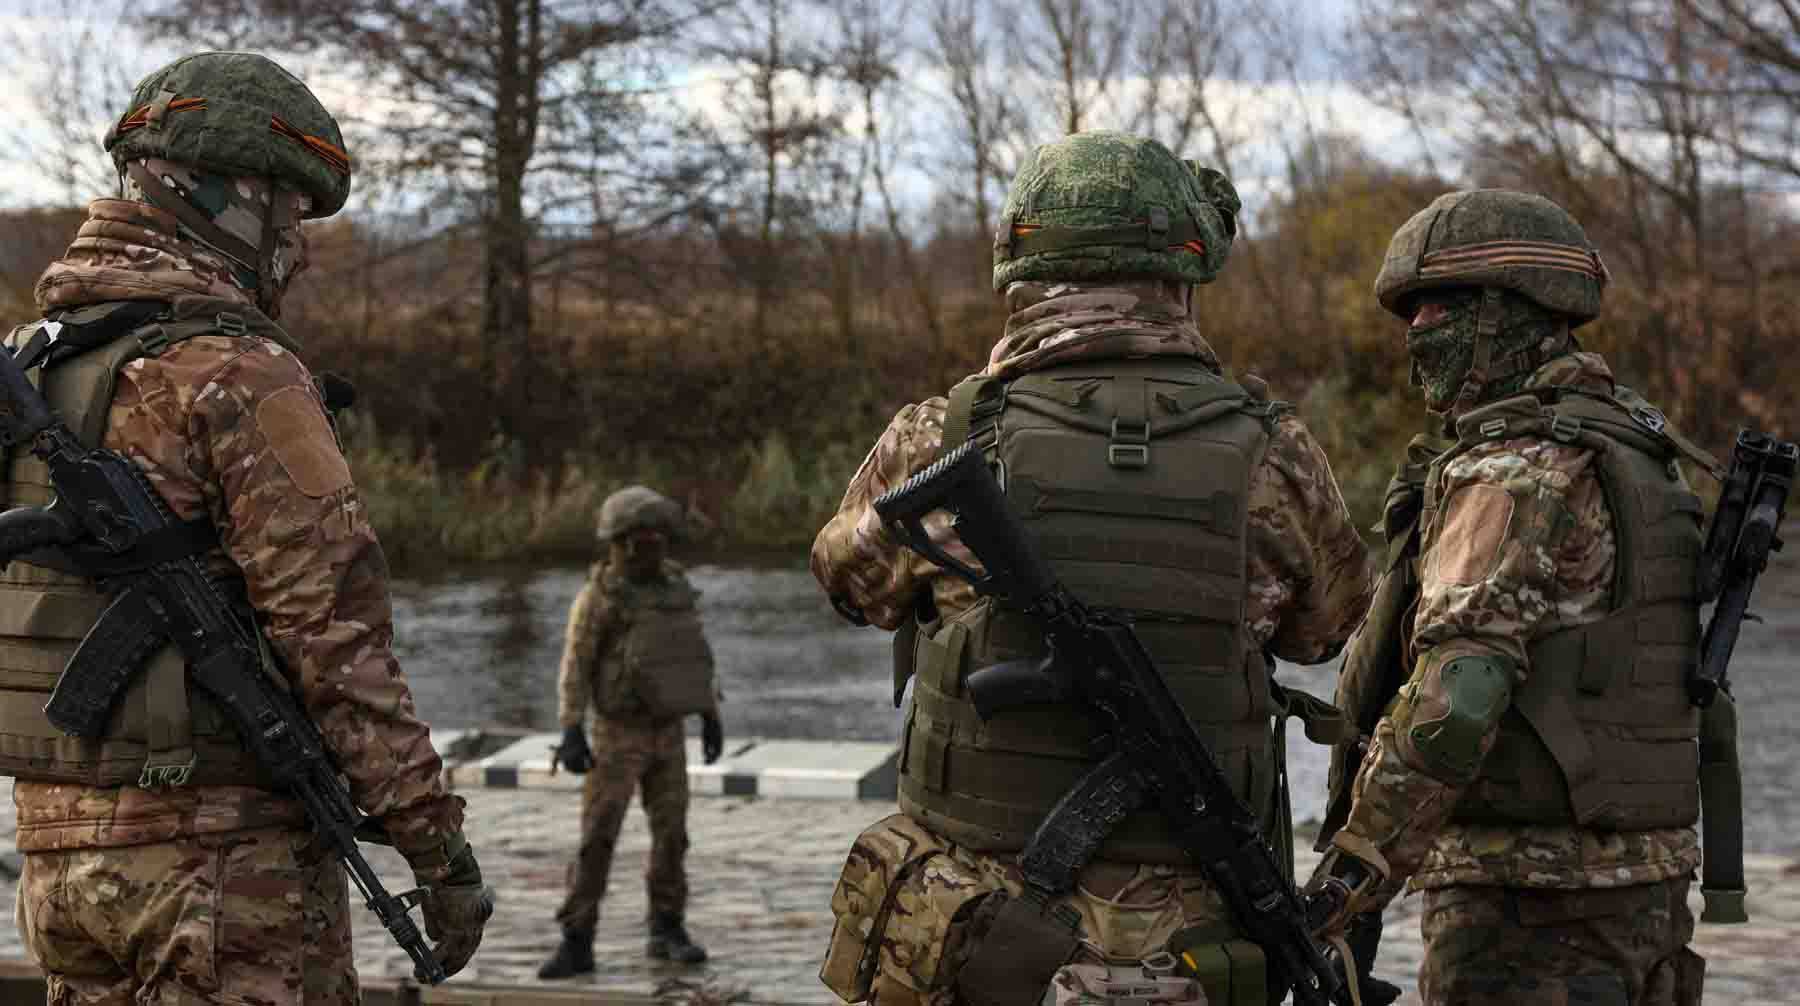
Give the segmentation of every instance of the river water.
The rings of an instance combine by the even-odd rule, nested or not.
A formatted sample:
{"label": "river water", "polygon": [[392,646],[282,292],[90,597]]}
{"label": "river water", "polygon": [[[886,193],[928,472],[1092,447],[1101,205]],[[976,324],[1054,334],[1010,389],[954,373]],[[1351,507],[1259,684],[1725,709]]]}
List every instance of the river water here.
{"label": "river water", "polygon": [[[705,562],[689,565],[726,700],[724,718],[729,737],[898,741],[902,713],[892,707],[889,635],[874,628],[854,628],[835,616],[804,566]],[[567,567],[395,583],[397,649],[425,718],[440,727],[501,725],[550,731],[556,728],[556,678],[567,608],[587,575],[585,567]],[[1747,846],[1751,851],[1800,855],[1800,610],[1800,547],[1777,559],[1759,587],[1756,607],[1767,621],[1745,626],[1732,666],[1741,723]],[[1317,817],[1322,811],[1326,751],[1305,741],[1297,722],[1288,731],[1295,819]],[[1309,667],[1281,666],[1281,682],[1330,698],[1336,665]]]}

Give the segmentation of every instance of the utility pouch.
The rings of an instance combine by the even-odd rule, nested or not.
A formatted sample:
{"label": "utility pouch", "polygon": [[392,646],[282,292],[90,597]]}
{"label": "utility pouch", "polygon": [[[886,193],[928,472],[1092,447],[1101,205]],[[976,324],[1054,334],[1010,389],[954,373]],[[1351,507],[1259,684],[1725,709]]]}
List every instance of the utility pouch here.
{"label": "utility pouch", "polygon": [[1198,981],[1205,993],[1203,1001],[1214,1006],[1264,1006],[1271,1001],[1269,971],[1265,953],[1259,945],[1237,936],[1228,928],[1220,926],[1199,926],[1178,931],[1170,940],[1169,947],[1180,965],[1179,973]]}
{"label": "utility pouch", "polygon": [[894,814],[863,831],[853,846],[832,897],[835,926],[820,973],[821,982],[847,1002],[867,1002],[877,972],[922,994],[946,987],[954,978],[975,919],[975,911],[994,889],[981,877],[947,855],[948,845],[902,814]]}
{"label": "utility pouch", "polygon": [[995,898],[1003,899],[984,935],[956,979],[959,999],[970,1006],[1039,1006],[1058,971],[1073,956],[1080,943],[1079,914],[1066,905],[1051,906],[1031,894],[1015,897],[996,893]]}
{"label": "utility pouch", "polygon": [[1162,953],[1155,958],[1128,965],[1071,964],[1062,968],[1054,975],[1044,1002],[1046,1006],[1206,1006],[1212,1002],[1196,979],[1177,975],[1178,964],[1170,954]]}

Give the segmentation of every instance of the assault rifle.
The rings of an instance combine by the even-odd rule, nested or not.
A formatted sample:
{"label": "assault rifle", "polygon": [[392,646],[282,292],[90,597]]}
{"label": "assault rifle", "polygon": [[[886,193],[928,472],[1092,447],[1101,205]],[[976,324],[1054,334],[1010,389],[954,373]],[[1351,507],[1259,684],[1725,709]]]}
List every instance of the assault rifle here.
{"label": "assault rifle", "polygon": [[1727,669],[1742,623],[1748,615],[1748,603],[1756,581],[1766,567],[1770,553],[1783,548],[1779,533],[1789,491],[1800,463],[1800,444],[1780,441],[1747,429],[1740,430],[1701,558],[1698,588],[1701,602],[1718,601],[1703,637],[1701,663],[1689,679],[1690,700],[1699,708],[1710,706],[1721,687],[1728,690]]}
{"label": "assault rifle", "polygon": [[[1087,607],[1067,590],[1036,551],[980,453],[966,443],[874,502],[890,531],[911,548],[1036,622],[1048,643],[1048,655],[1040,661],[1015,661],[970,673],[966,683],[978,715],[984,720],[1007,710],[1036,704],[1065,703],[1083,707],[1104,725],[1111,752],[1056,804],[1017,860],[1029,894],[1041,906],[1074,887],[1076,876],[1123,817],[1146,804],[1158,808],[1180,845],[1220,891],[1244,934],[1264,950],[1272,972],[1291,982],[1297,1004],[1323,1006],[1338,992],[1337,969],[1311,938],[1304,901],[1284,873],[1255,816],[1240,802],[1129,623]],[[979,571],[955,559],[927,535],[921,519],[940,508],[956,515],[952,527],[983,569]]]}
{"label": "assault rifle", "polygon": [[[417,979],[436,985],[447,977],[408,912],[428,895],[422,888],[391,896],[359,850],[354,832],[363,820],[333,765],[320,732],[262,660],[258,629],[228,601],[203,566],[195,525],[177,520],[132,461],[117,452],[84,446],[31,383],[10,352],[0,348],[0,444],[25,446],[47,466],[57,498],[46,507],[19,507],[0,513],[0,566],[22,556],[28,561],[65,562],[99,582],[113,599],[63,671],[44,711],[51,724],[73,737],[96,738],[104,734],[113,707],[149,657],[172,642],[186,660],[188,679],[217,702],[276,788],[290,793],[302,803],[316,832],[343,863],[371,909],[413,962]],[[142,785],[182,785],[192,765],[145,769]]]}

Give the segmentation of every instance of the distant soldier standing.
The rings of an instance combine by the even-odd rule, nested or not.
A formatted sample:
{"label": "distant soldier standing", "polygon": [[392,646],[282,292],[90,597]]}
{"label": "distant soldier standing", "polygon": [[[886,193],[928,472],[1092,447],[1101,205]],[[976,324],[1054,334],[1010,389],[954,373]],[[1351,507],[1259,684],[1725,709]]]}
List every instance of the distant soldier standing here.
{"label": "distant soldier standing", "polygon": [[[393,624],[383,553],[296,341],[272,320],[307,255],[301,220],[333,215],[350,193],[350,166],[336,122],[303,83],[266,58],[246,53],[198,53],[146,76],[104,140],[122,176],[122,198],[96,199],[64,257],[46,268],[34,291],[45,320],[14,330],[6,345],[77,437],[127,456],[192,534],[156,545],[166,557],[199,556],[263,648],[267,672],[285,682],[316,725],[358,805],[380,825],[429,894],[422,907],[435,954],[452,975],[474,954],[492,905],[463,828],[463,802],[444,791],[442,767],[391,647]],[[273,788],[211,694],[192,684],[180,650],[170,644],[149,657],[117,704],[104,737],[79,740],[56,731],[43,712],[48,693],[112,600],[63,549],[44,549],[7,565],[0,581],[0,773],[17,778],[18,846],[24,857],[16,922],[56,1004],[194,1003],[345,1006],[359,1001],[344,867],[323,852],[297,799]],[[44,462],[15,445],[1,463],[9,505],[43,505],[52,494]]]}
{"label": "distant soldier standing", "polygon": [[[647,955],[684,963],[704,962],[707,953],[685,931],[688,780],[683,719],[691,713],[703,716],[703,750],[708,765],[720,757],[724,742],[710,653],[695,606],[698,595],[679,564],[667,558],[667,546],[685,526],[680,505],[646,487],[633,486],[610,495],[601,506],[597,535],[609,551],[594,567],[571,607],[559,678],[559,717],[564,733],[557,755],[563,767],[585,778],[581,850],[568,871],[569,894],[557,914],[563,941],[537,974],[546,980],[594,972],[593,940],[618,836],[634,790],[639,789],[653,839],[646,878],[650,911]],[[582,725],[590,705],[595,709],[591,749]]]}
{"label": "distant soldier standing", "polygon": [[[831,904],[837,921],[820,978],[843,998],[889,1006],[997,1006],[1102,1002],[1107,988],[1157,989],[1145,1002],[1265,1006],[1282,987],[1257,948],[1236,931],[1219,893],[1152,808],[1129,813],[1080,871],[1078,888],[1033,913],[1048,924],[1007,928],[1005,905],[1029,904],[1015,860],[1052,808],[1101,758],[1095,725],[1077,709],[1048,705],[979,718],[965,683],[974,670],[1043,654],[1044,638],[1024,615],[994,603],[894,539],[871,503],[965,442],[982,450],[1050,565],[1087,602],[1132,620],[1193,726],[1278,849],[1288,846],[1278,717],[1322,718],[1326,710],[1274,682],[1272,655],[1311,664],[1336,654],[1365,610],[1370,590],[1365,551],[1319,444],[1259,380],[1230,378],[1200,330],[1206,303],[1197,290],[1224,267],[1237,228],[1238,195],[1223,174],[1181,160],[1159,143],[1116,132],[1075,134],[1034,150],[1009,190],[991,276],[1010,313],[986,367],[942,396],[902,408],[876,443],[812,547],[811,570],[839,609],[896,630],[895,704],[910,679],[912,695],[902,742],[898,812],[863,831],[850,851]],[[935,515],[928,527],[961,548]]]}
{"label": "distant soldier standing", "polygon": [[[1417,382],[1454,443],[1442,454],[1416,453],[1390,495],[1391,578],[1351,650],[1340,695],[1365,693],[1391,663],[1404,683],[1380,720],[1346,798],[1355,797],[1309,887],[1343,903],[1326,930],[1338,930],[1353,913],[1379,910],[1405,883],[1424,892],[1421,991],[1427,1004],[1582,1003],[1594,1006],[1685,1006],[1699,1002],[1704,963],[1688,946],[1695,924],[1686,900],[1698,850],[1697,713],[1685,689],[1701,643],[1696,581],[1702,507],[1675,463],[1683,455],[1716,471],[1648,402],[1617,382],[1599,354],[1583,351],[1571,330],[1597,316],[1607,274],[1581,227],[1560,207],[1539,196],[1500,189],[1443,195],[1396,232],[1375,287],[1382,305],[1410,323],[1407,340]],[[1410,579],[1416,586],[1389,597],[1388,587]]]}

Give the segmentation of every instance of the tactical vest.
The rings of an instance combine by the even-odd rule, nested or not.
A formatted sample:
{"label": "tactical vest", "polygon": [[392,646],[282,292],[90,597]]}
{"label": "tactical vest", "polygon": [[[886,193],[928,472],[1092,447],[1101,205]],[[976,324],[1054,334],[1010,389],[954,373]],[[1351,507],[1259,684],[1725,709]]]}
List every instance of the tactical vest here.
{"label": "tactical vest", "polygon": [[1610,612],[1597,622],[1552,633],[1528,644],[1530,671],[1502,719],[1498,739],[1452,816],[1458,822],[1508,824],[1573,824],[1599,831],[1691,826],[1698,818],[1697,741],[1700,715],[1687,698],[1686,677],[1697,664],[1701,635],[1696,584],[1703,508],[1675,465],[1686,448],[1655,409],[1622,387],[1612,399],[1564,389],[1512,397],[1472,411],[1456,421],[1458,443],[1436,461],[1427,482],[1423,526],[1431,527],[1442,501],[1439,496],[1446,466],[1477,444],[1529,435],[1591,450],[1617,542]]}
{"label": "tactical vest", "polygon": [[601,654],[594,691],[597,709],[605,717],[621,719],[644,718],[659,721],[715,710],[717,702],[713,658],[698,615],[697,593],[677,567],[665,572],[664,580],[655,584],[636,583],[601,566],[598,580],[616,620],[615,641]]}
{"label": "tactical vest", "polygon": [[[225,714],[202,692],[187,683],[185,662],[172,645],[151,657],[115,706],[105,736],[95,739],[70,738],[51,725],[41,712],[63,669],[109,600],[90,579],[18,558],[0,572],[0,773],[23,780],[98,785],[267,784],[267,780],[238,740]],[[295,348],[279,327],[252,307],[214,298],[184,297],[172,303],[136,301],[99,304],[52,316],[60,330],[26,325],[8,339],[8,349],[43,363],[28,371],[50,404],[85,445],[98,446],[103,439],[118,372],[134,359],[158,355],[175,343],[201,335],[258,335]],[[45,464],[17,445],[5,451],[5,506],[42,505],[54,498]]]}
{"label": "tactical vest", "polygon": [[[1278,712],[1269,663],[1245,629],[1247,488],[1265,453],[1278,405],[1253,399],[1243,388],[1193,362],[1164,359],[1067,364],[1002,382],[977,376],[953,389],[943,442],[949,450],[967,438],[981,445],[1038,548],[1067,586],[1091,606],[1130,618],[1174,693],[1241,799],[1273,818],[1277,768],[1270,719]],[[1096,762],[1096,726],[1074,708],[1032,708],[979,719],[962,683],[981,667],[1043,654],[1042,637],[1027,621],[984,600],[957,614],[927,622],[901,636],[914,650],[896,655],[916,679],[901,752],[900,808],[964,847],[992,852],[1021,850],[1050,809]],[[1157,812],[1145,808],[1120,823],[1099,854],[1103,859],[1180,863],[1185,859]]]}

